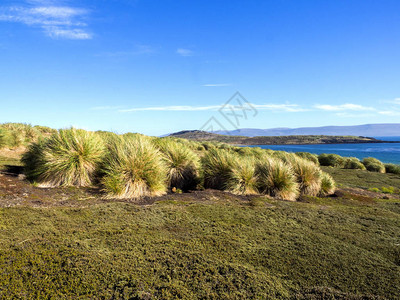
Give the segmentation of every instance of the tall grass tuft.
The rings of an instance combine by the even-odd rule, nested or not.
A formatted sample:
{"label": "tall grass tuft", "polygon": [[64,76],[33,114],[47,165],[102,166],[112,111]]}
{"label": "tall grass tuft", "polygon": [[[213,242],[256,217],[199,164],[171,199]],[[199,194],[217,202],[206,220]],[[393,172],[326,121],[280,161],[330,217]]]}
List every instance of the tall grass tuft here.
{"label": "tall grass tuft", "polygon": [[69,186],[92,186],[96,169],[104,154],[104,145],[102,140],[92,132],[72,128],[58,131],[46,140],[42,140],[30,146],[22,159],[28,176],[33,180],[37,181],[42,187]]}
{"label": "tall grass tuft", "polygon": [[107,153],[102,164],[101,171],[103,189],[107,194],[108,197],[119,198],[131,198],[136,199],[145,196],[156,196],[164,194],[166,190],[166,168],[159,151],[152,143],[149,139],[139,135],[124,137],[116,136],[109,140],[107,147]]}
{"label": "tall grass tuft", "polygon": [[221,190],[225,190],[227,187],[227,183],[231,178],[232,174],[232,170],[235,165],[235,156],[231,153],[227,151],[219,149],[214,148],[210,148],[202,159],[202,164],[204,175],[204,187],[209,188]]}
{"label": "tall grass tuft", "polygon": [[189,144],[178,141],[168,138],[163,138],[154,140],[155,145],[159,148],[163,155],[163,159],[167,168],[168,187],[180,189],[184,191],[195,189],[200,180],[200,159],[191,149]]}
{"label": "tall grass tuft", "polygon": [[345,159],[341,156],[336,154],[327,154],[323,153],[325,154],[320,154],[318,157],[319,162],[321,166],[322,166],[343,167],[345,163]]}
{"label": "tall grass tuft", "polygon": [[255,164],[255,160],[251,157],[240,158],[240,161],[236,156],[235,161],[230,177],[229,182],[228,180],[226,189],[235,194],[248,195],[254,194],[258,194],[258,176],[256,175]]}
{"label": "tall grass tuft", "polygon": [[256,168],[256,173],[258,176],[258,186],[260,191],[269,195],[277,198],[286,200],[295,201],[299,194],[299,184],[297,183],[297,179],[290,165],[277,158],[271,157],[258,161]]}
{"label": "tall grass tuft", "polygon": [[373,172],[385,173],[385,167],[383,163],[377,159],[372,157],[368,157],[363,159],[363,163],[367,170]]}
{"label": "tall grass tuft", "polygon": [[335,192],[336,186],[336,184],[333,178],[328,174],[324,172],[321,172],[321,187],[320,194],[318,195],[323,196],[331,195]]}
{"label": "tall grass tuft", "polygon": [[290,163],[296,176],[297,180],[299,184],[300,193],[303,195],[317,196],[319,194],[321,187],[321,171],[319,167],[312,162],[289,153],[286,156],[286,160]]}
{"label": "tall grass tuft", "polygon": [[6,134],[5,130],[4,130],[0,128],[0,149],[5,147],[7,144],[6,138]]}
{"label": "tall grass tuft", "polygon": [[21,160],[24,166],[24,172],[27,177],[27,179],[33,181],[38,180],[44,171],[45,160],[44,153],[45,148],[48,140],[43,139],[39,139],[38,141],[29,145],[26,152],[22,156]]}
{"label": "tall grass tuft", "polygon": [[357,169],[364,170],[366,169],[362,162],[357,158],[355,157],[349,157],[345,158],[344,168],[347,169]]}
{"label": "tall grass tuft", "polygon": [[300,157],[308,160],[311,161],[317,165],[319,165],[319,162],[318,155],[306,152],[296,152],[295,154]]}
{"label": "tall grass tuft", "polygon": [[399,174],[400,174],[400,165],[396,164],[385,164],[386,173]]}
{"label": "tall grass tuft", "polygon": [[204,184],[205,188],[211,188],[221,190],[226,190],[238,194],[257,194],[257,177],[255,173],[255,162],[251,157],[241,158],[234,152],[222,149],[210,149],[202,159],[202,163],[204,176]]}

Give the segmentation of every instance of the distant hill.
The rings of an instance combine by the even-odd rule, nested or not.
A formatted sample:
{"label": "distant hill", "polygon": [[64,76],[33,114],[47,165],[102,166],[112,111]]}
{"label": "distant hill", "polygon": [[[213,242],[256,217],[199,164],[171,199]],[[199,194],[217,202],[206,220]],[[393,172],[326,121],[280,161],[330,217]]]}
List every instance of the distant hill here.
{"label": "distant hill", "polygon": [[[253,137],[258,136],[278,136],[301,135],[318,135],[341,136],[349,136],[347,135],[356,136],[400,136],[400,123],[395,123],[391,124],[371,124],[351,126],[331,126],[317,127],[287,128],[258,129],[247,128],[229,131],[228,132],[229,135]],[[226,131],[215,131],[216,134],[226,134]]]}
{"label": "distant hill", "polygon": [[252,137],[242,136],[224,135],[212,133],[204,131],[194,130],[187,130],[171,134],[170,136],[199,141],[215,141],[238,145],[271,145],[294,144],[327,144],[372,143],[378,143],[383,142],[373,138],[350,136],[337,136],[315,135],[278,136],[260,136]]}

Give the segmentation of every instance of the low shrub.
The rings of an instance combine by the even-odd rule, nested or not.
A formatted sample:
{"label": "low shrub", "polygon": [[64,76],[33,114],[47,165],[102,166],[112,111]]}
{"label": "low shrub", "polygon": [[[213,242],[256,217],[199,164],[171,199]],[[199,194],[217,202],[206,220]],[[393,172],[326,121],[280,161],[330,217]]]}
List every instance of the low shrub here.
{"label": "low shrub", "polygon": [[400,165],[394,164],[386,164],[384,165],[385,167],[386,173],[399,174],[400,174]]}
{"label": "low shrub", "polygon": [[367,157],[369,158],[364,158],[363,163],[367,170],[373,172],[385,173],[385,167],[383,163],[377,159],[372,157]]}
{"label": "low shrub", "polygon": [[366,169],[364,165],[358,158],[354,157],[347,157],[346,159],[345,157],[345,162],[343,168],[348,169],[357,169],[364,170]]}
{"label": "low shrub", "polygon": [[101,184],[108,197],[119,198],[131,198],[136,199],[145,196],[156,196],[164,194],[166,190],[167,170],[162,158],[160,151],[155,147],[149,139],[139,135],[113,138],[107,145],[107,151],[101,167]]}
{"label": "low shrub", "polygon": [[336,186],[334,179],[328,174],[324,172],[322,172],[321,175],[321,185],[320,196],[325,196],[333,194],[335,192]]}
{"label": "low shrub", "polygon": [[299,194],[299,184],[297,183],[297,179],[291,167],[291,166],[279,159],[270,157],[264,160],[260,160],[257,164],[256,168],[256,172],[258,179],[258,187],[261,192],[277,198],[286,200],[295,201]]}
{"label": "low shrub", "polygon": [[195,189],[199,182],[200,164],[199,157],[191,150],[187,144],[178,142],[168,138],[164,138],[162,139],[158,139],[154,141],[155,145],[159,148],[163,155],[163,159],[166,165],[167,169],[168,186],[170,189],[174,188],[186,191]]}
{"label": "low shrub", "polygon": [[395,188],[393,187],[382,187],[381,189],[382,193],[389,194],[394,194],[395,192]]}
{"label": "low shrub", "polygon": [[91,132],[72,128],[68,129],[60,130],[45,140],[41,140],[31,145],[23,156],[22,161],[25,167],[26,172],[29,178],[39,183],[39,186],[45,187],[66,186],[92,186],[97,167],[103,156],[104,152],[104,146],[103,142],[98,136]]}
{"label": "low shrub", "polygon": [[379,188],[369,188],[368,191],[379,193],[381,192]]}
{"label": "low shrub", "polygon": [[343,167],[345,163],[345,158],[344,158],[339,155],[335,154],[327,154],[323,153],[325,154],[320,154],[318,157],[319,162],[321,166],[322,166]]}

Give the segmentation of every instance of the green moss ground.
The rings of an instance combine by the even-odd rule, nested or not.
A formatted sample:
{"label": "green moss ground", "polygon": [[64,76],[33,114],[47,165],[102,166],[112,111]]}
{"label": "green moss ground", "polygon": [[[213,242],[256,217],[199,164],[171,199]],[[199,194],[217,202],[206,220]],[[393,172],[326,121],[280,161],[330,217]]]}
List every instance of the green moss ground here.
{"label": "green moss ground", "polygon": [[309,199],[312,203],[294,203],[257,198],[250,201],[232,201],[228,199],[217,199],[214,203],[194,201],[161,201],[147,207],[128,203],[111,203],[82,208],[41,208],[17,207],[0,209],[0,298],[52,298],[149,299],[153,298],[216,299],[258,298],[283,299],[323,294],[349,297],[359,295],[368,297],[379,296],[393,299],[400,294],[400,217],[400,201],[375,201],[367,203],[332,199]]}
{"label": "green moss ground", "polygon": [[[0,299],[249,299],[396,299],[400,294],[400,202],[396,197],[384,200],[371,197],[306,198],[303,202],[289,202],[272,200],[264,197],[237,197],[226,193],[170,195],[151,205],[117,202],[106,202],[74,199],[74,203],[82,203],[77,207],[46,205],[35,207],[24,204],[0,209]],[[392,174],[381,174],[362,171],[325,168],[342,186],[367,188],[386,186],[400,187],[400,177]]]}

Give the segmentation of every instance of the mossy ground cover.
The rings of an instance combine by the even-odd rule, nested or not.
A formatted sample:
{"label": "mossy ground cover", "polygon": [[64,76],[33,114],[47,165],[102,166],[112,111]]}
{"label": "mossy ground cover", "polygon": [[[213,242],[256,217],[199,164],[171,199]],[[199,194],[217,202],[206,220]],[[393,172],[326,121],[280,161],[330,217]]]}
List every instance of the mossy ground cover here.
{"label": "mossy ground cover", "polygon": [[240,198],[221,192],[216,198],[207,193],[206,200],[199,201],[198,197],[169,195],[151,205],[139,205],[132,203],[111,202],[72,208],[68,207],[16,207],[0,209],[0,298],[47,298],[154,299],[182,298],[187,299],[213,299],[262,298],[279,299],[316,297],[322,294],[332,297],[357,298],[363,295],[372,299],[377,296],[393,299],[400,294],[400,235],[399,200],[362,202],[331,198],[308,198],[308,203],[290,202],[271,200],[265,197]]}
{"label": "mossy ground cover", "polygon": [[[337,197],[304,197],[301,202],[287,202],[260,196],[239,196],[224,192],[208,190],[181,194],[172,194],[138,203],[102,199],[90,190],[74,188],[39,189],[4,173],[0,178],[0,207],[0,299],[33,299],[52,298],[75,299],[253,299],[396,299],[400,293],[400,199],[396,196],[386,199],[379,199],[383,194],[369,192],[365,195],[353,195],[347,190]],[[365,171],[325,168],[342,187],[363,187],[400,186],[399,175],[374,173]],[[4,165],[18,165],[18,161],[4,158]]]}

